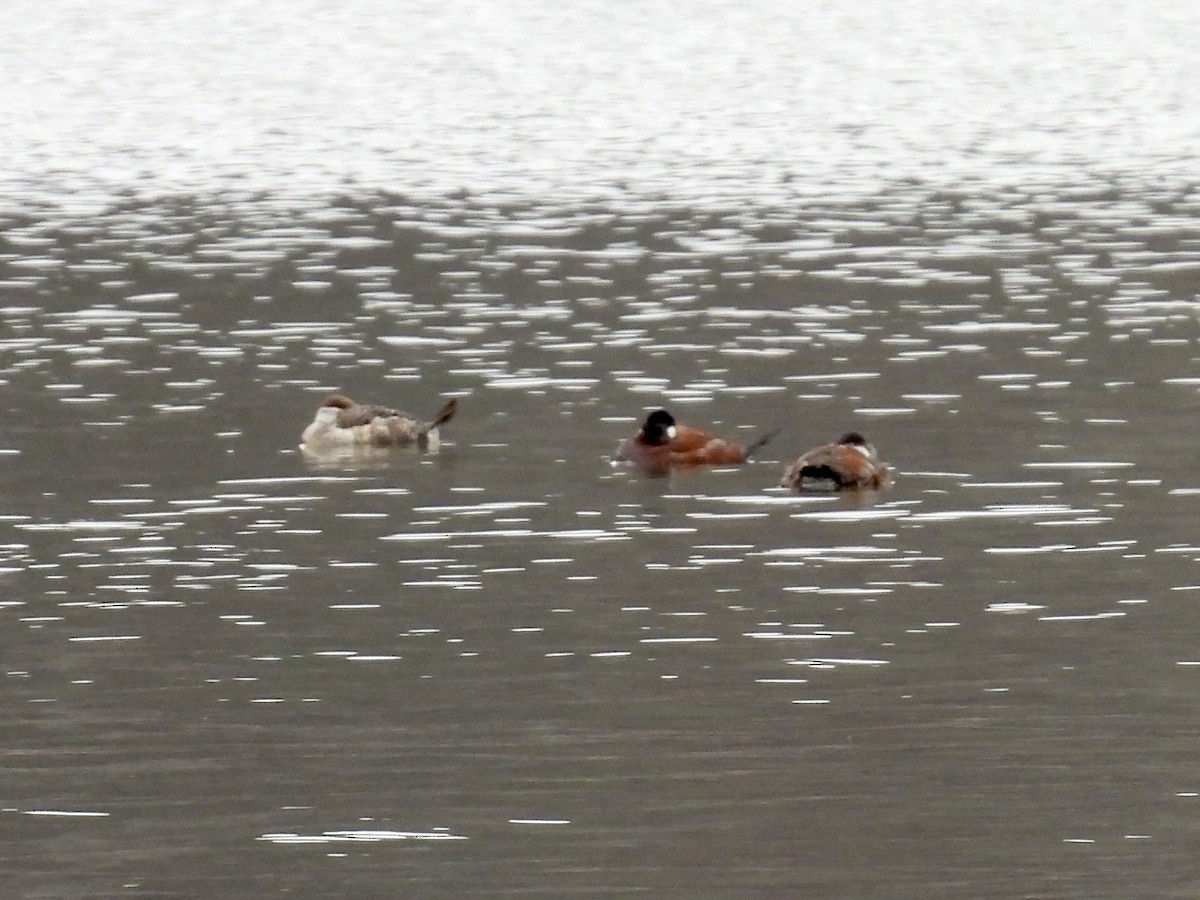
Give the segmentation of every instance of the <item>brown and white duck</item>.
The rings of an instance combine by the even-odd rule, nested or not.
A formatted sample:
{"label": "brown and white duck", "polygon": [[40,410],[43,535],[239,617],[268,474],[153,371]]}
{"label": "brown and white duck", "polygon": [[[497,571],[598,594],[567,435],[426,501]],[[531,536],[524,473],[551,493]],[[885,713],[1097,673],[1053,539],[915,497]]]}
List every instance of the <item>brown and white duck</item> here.
{"label": "brown and white duck", "polygon": [[891,485],[891,472],[889,467],[881,461],[875,448],[857,432],[849,432],[838,441],[808,450],[785,469],[779,486],[800,490],[808,489],[829,490],[858,489],[881,489]]}
{"label": "brown and white duck", "polygon": [[360,404],[341,394],[334,394],[325,398],[312,421],[303,431],[300,442],[303,448],[314,453],[355,448],[399,446],[415,444],[422,448],[436,449],[440,442],[439,428],[455,416],[458,404],[457,398],[449,400],[432,420],[424,421],[410,414],[374,404]]}

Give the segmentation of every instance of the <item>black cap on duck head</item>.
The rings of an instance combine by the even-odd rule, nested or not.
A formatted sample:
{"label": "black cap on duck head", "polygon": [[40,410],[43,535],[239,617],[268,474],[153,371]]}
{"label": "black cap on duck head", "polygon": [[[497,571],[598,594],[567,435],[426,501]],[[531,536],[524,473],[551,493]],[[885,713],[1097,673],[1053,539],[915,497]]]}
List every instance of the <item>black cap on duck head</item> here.
{"label": "black cap on duck head", "polygon": [[860,433],[853,431],[846,433],[837,443],[860,446],[864,446],[868,443]]}
{"label": "black cap on duck head", "polygon": [[644,423],[641,430],[642,439],[647,443],[653,445],[659,445],[667,443],[675,436],[675,421],[671,414],[665,410],[659,409],[649,414]]}

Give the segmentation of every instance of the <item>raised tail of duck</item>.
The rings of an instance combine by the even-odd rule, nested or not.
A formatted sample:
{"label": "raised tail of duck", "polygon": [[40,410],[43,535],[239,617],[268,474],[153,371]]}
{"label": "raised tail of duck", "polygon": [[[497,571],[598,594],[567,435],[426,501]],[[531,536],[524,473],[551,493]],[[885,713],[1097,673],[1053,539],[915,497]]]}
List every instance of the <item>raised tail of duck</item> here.
{"label": "raised tail of duck", "polygon": [[764,434],[748,445],[745,451],[745,458],[749,459],[751,455],[775,438],[779,434],[781,429],[776,428]]}
{"label": "raised tail of duck", "polygon": [[453,398],[444,405],[435,418],[426,427],[428,431],[432,431],[453,418],[457,412],[458,404],[457,398]]}
{"label": "raised tail of duck", "polygon": [[440,447],[440,436],[439,427],[453,418],[457,411],[458,401],[454,398],[447,402],[432,421],[426,424],[420,441],[422,446],[431,451],[437,451]]}

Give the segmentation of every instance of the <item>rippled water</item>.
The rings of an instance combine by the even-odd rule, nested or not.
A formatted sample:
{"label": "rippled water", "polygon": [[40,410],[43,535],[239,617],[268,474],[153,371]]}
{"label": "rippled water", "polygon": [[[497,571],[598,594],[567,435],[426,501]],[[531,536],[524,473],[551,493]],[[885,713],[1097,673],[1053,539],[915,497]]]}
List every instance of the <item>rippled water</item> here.
{"label": "rippled water", "polygon": [[[1191,603],[1200,587],[1194,424],[1199,403],[1200,118],[1191,63],[1200,25],[1184,5],[872,4],[855,6],[499,4],[150,4],[127,0],[103,17],[81,4],[7,4],[4,110],[0,188],[0,385],[10,410],[0,434],[0,597],[7,773],[0,858],[15,896],[163,896],[1182,897],[1195,895],[1197,646]],[[462,403],[440,450],[310,460],[295,445],[321,398],[332,389],[430,416],[451,395]],[[612,466],[607,454],[658,405],[743,442],[776,427],[782,433],[748,466],[652,479]],[[855,497],[797,496],[774,487],[786,461],[852,427],[867,433],[899,473],[891,492]]]}

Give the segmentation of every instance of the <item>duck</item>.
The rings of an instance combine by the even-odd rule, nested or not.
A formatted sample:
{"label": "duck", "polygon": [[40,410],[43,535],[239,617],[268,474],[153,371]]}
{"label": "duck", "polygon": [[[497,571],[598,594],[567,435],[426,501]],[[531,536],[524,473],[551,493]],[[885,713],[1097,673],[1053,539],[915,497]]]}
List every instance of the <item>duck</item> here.
{"label": "duck", "polygon": [[313,420],[304,430],[301,437],[301,447],[311,452],[319,452],[356,448],[401,446],[415,444],[421,448],[436,449],[440,442],[439,427],[454,418],[458,407],[457,399],[450,399],[431,421],[423,421],[410,414],[379,405],[359,403],[341,394],[333,394],[326,397],[318,409]]}
{"label": "duck", "polygon": [[802,454],[784,470],[780,486],[797,490],[808,489],[844,490],[849,489],[881,489],[891,485],[891,469],[881,461],[874,446],[859,433],[851,431],[842,436],[838,441],[813,448]]}
{"label": "duck", "polygon": [[630,462],[649,472],[662,474],[674,467],[717,466],[735,465],[746,462],[752,454],[774,437],[776,432],[767,433],[746,447],[715,436],[697,428],[677,423],[671,413],[664,409],[657,409],[650,413],[635,436],[622,440],[613,455],[617,462]]}

